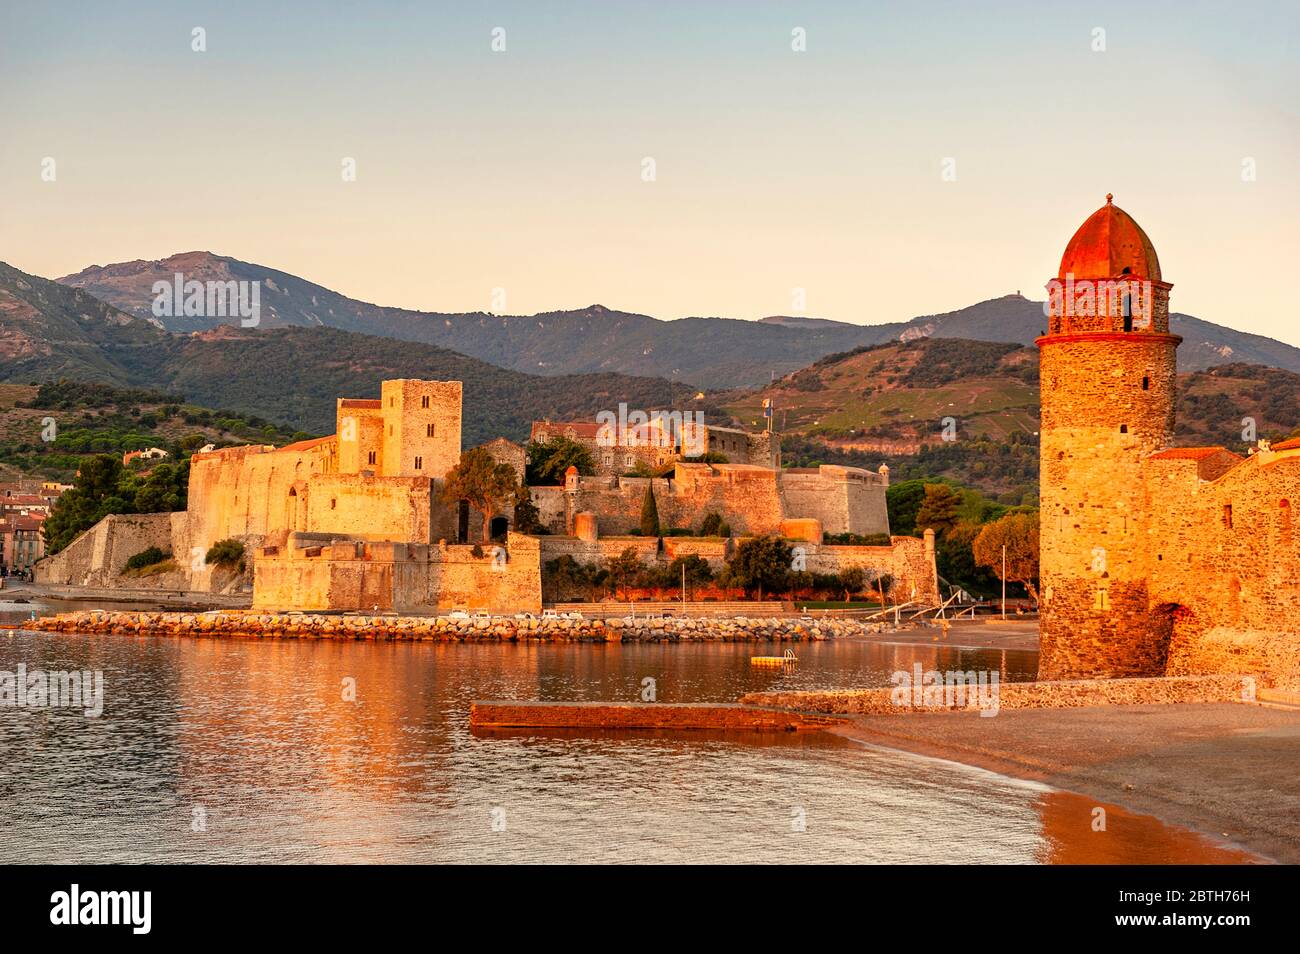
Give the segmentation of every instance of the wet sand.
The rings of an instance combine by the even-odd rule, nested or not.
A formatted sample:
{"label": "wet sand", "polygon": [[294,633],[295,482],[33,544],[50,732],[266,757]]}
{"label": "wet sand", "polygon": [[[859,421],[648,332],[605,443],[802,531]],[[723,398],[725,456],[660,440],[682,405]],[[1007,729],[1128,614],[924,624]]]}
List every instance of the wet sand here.
{"label": "wet sand", "polygon": [[1240,845],[1268,859],[1286,863],[1300,862],[1300,712],[1243,704],[1204,704],[1003,711],[991,719],[963,712],[853,717],[850,726],[828,730],[863,742],[961,762],[1084,795]]}

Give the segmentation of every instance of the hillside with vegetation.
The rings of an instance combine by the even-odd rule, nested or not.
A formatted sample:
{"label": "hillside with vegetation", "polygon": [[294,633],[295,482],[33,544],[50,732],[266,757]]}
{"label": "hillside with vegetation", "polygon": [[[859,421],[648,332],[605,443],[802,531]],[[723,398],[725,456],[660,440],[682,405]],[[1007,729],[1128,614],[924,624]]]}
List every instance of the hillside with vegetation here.
{"label": "hillside with vegetation", "polygon": [[499,436],[525,441],[533,418],[594,420],[598,411],[616,409],[622,400],[635,408],[700,410],[717,420],[717,406],[693,399],[697,390],[684,378],[673,380],[608,372],[545,376],[505,369],[443,347],[320,326],[243,329],[226,326],[190,334],[174,334],[95,299],[82,290],[24,274],[6,266],[0,268],[0,382],[35,384],[59,378],[184,394],[192,403],[211,408],[226,408],[313,433],[333,432],[337,397],[374,398],[384,378],[458,379],[464,383],[463,440],[467,447]]}
{"label": "hillside with vegetation", "polygon": [[[717,401],[746,426],[761,426],[763,399],[774,402],[776,428],[782,432],[783,461],[790,467],[830,463],[875,468],[888,463],[894,481],[945,477],[986,492],[1007,504],[1031,503],[1037,495],[1039,396],[1037,349],[1013,344],[919,337],[907,342],[870,346],[827,357],[764,388],[718,394]],[[1187,446],[1215,444],[1245,453],[1244,420],[1252,419],[1257,437],[1278,440],[1295,434],[1300,423],[1300,375],[1280,369],[1244,364],[1231,364],[1180,374],[1175,444]]]}
{"label": "hillside with vegetation", "polygon": [[[153,261],[139,260],[89,268],[60,279],[142,319],[152,318],[153,284],[180,273],[196,281],[260,281],[263,327],[333,328],[435,345],[521,372],[548,375],[608,373],[674,378],[709,388],[752,387],[802,367],[823,356],[867,345],[905,341],[920,337],[1031,344],[1044,327],[1043,303],[1014,293],[985,300],[954,311],[899,320],[865,311],[840,321],[796,316],[772,316],[758,320],[697,316],[667,320],[599,305],[528,315],[425,312],[365,303],[293,274],[205,251],[192,251]],[[1183,337],[1182,361],[1189,370],[1234,362],[1265,364],[1300,372],[1300,348],[1186,315],[1172,314],[1170,330]],[[179,315],[159,319],[172,331],[191,332],[239,322],[239,318],[201,318]]]}
{"label": "hillside with vegetation", "polygon": [[129,451],[161,447],[173,462],[210,443],[218,447],[252,443],[283,445],[312,435],[282,427],[261,417],[228,410],[216,410],[189,402],[180,394],[60,380],[36,385],[0,384],[0,477],[31,475],[66,481],[90,458],[105,453],[119,458]]}

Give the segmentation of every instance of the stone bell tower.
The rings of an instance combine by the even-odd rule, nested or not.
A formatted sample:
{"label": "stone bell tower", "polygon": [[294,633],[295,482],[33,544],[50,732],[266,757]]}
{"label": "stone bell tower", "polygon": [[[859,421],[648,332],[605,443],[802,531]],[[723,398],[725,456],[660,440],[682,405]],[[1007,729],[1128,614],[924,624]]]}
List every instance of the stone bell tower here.
{"label": "stone bell tower", "polygon": [[1182,338],[1169,333],[1168,294],[1172,286],[1163,280],[1155,248],[1138,224],[1106,196],[1106,204],[1085,221],[1067,245],[1056,280],[1050,281],[1048,333],[1037,339],[1041,369],[1040,486],[1040,593],[1041,599],[1040,680],[1163,674],[1170,624],[1152,615],[1147,593],[1146,496],[1142,465],[1147,455],[1171,445],[1174,426],[1175,350]]}

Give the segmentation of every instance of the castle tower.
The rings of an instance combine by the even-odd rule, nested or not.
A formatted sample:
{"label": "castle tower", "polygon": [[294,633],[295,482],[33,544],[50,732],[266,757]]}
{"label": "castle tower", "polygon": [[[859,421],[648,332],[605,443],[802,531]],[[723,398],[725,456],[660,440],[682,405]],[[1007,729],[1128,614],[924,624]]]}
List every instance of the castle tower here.
{"label": "castle tower", "polygon": [[1174,425],[1176,335],[1169,334],[1168,293],[1172,286],[1163,280],[1155,249],[1143,230],[1107,196],[1105,205],[1086,220],[1067,245],[1056,280],[1050,281],[1048,333],[1037,339],[1041,362],[1040,492],[1041,680],[1163,674],[1170,625],[1151,614],[1147,593],[1144,457],[1171,444]]}
{"label": "castle tower", "polygon": [[382,476],[424,476],[439,480],[459,462],[461,451],[462,382],[407,379],[384,380],[381,385],[382,452],[380,456]]}

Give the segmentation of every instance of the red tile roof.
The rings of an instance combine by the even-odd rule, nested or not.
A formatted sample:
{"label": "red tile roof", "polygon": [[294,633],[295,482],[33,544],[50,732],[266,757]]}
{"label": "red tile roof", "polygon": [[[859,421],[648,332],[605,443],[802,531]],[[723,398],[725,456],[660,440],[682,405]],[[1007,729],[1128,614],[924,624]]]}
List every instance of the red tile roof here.
{"label": "red tile roof", "polygon": [[1271,445],[1271,450],[1283,450],[1300,449],[1300,437],[1295,437]]}
{"label": "red tile roof", "polygon": [[340,399],[340,406],[346,408],[369,409],[380,409],[382,406],[382,401],[378,399]]}
{"label": "red tile roof", "polygon": [[287,445],[278,449],[280,451],[301,451],[310,449],[321,445],[327,442],[335,440],[335,435],[306,440]]}

